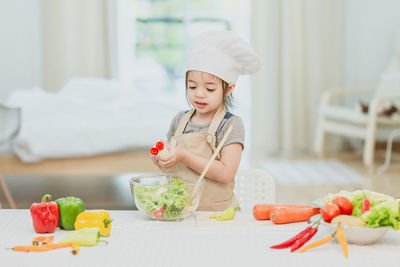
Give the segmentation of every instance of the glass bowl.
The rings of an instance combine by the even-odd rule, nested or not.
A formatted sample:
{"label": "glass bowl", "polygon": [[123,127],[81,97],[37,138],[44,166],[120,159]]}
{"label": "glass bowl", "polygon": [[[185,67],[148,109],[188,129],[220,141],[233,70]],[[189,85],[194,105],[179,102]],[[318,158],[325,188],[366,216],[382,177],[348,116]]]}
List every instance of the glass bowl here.
{"label": "glass bowl", "polygon": [[134,177],[130,179],[130,187],[137,209],[154,220],[168,221],[175,220],[180,220],[194,213],[198,207],[204,183],[200,184],[193,197],[190,203],[186,204],[191,195],[193,190],[195,187],[195,183],[184,182],[180,177],[160,174],[142,174],[142,175]]}
{"label": "glass bowl", "polygon": [[[384,235],[391,227],[379,227],[373,228],[357,226],[347,226],[343,225],[342,228],[347,242],[350,243],[360,245],[369,245],[374,243],[384,236]],[[321,225],[328,228],[333,233],[336,229],[338,225],[325,222],[321,218]]]}

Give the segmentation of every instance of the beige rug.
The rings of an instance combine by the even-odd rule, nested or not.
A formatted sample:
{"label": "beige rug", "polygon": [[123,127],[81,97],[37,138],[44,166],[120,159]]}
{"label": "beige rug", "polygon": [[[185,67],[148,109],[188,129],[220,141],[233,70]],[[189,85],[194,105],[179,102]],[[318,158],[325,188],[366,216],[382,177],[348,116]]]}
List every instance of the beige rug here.
{"label": "beige rug", "polygon": [[277,183],[282,184],[300,185],[321,184],[362,184],[365,178],[356,172],[340,162],[335,160],[270,160],[262,163],[260,166],[270,172],[274,177]]}

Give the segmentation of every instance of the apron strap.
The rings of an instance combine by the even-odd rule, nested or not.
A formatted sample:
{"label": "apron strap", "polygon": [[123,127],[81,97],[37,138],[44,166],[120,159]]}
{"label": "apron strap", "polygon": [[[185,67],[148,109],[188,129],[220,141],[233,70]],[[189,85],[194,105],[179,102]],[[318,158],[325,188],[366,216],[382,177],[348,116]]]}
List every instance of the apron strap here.
{"label": "apron strap", "polygon": [[[215,151],[216,147],[215,148],[216,138],[215,134],[219,126],[224,118],[226,113],[226,109],[224,105],[215,113],[215,114],[210,124],[208,131],[207,141],[210,145],[213,151]],[[179,123],[176,132],[175,130],[175,134],[171,139],[171,144],[172,146],[176,146],[176,136],[181,135],[182,135],[191,117],[195,111],[195,109],[191,109],[184,115]]]}
{"label": "apron strap", "polygon": [[[225,116],[226,112],[225,106],[223,104],[222,108],[219,109],[214,116],[213,119],[210,124],[208,131],[207,141],[211,147],[214,152],[216,149],[216,132],[219,126],[223,120]],[[217,158],[221,157],[220,156],[218,153]]]}
{"label": "apron strap", "polygon": [[216,132],[219,126],[223,120],[226,114],[226,110],[224,105],[219,109],[214,116],[214,117],[210,124],[208,131],[209,134],[214,135],[215,135]]}
{"label": "apron strap", "polygon": [[170,144],[175,147],[177,144],[176,136],[182,135],[186,126],[188,123],[195,110],[196,109],[192,109],[187,112],[186,112],[180,121],[175,132],[174,137],[173,135],[170,139]]}
{"label": "apron strap", "polygon": [[183,134],[184,130],[195,110],[196,109],[192,109],[185,113],[185,114],[180,121],[177,128],[175,132],[175,136]]}

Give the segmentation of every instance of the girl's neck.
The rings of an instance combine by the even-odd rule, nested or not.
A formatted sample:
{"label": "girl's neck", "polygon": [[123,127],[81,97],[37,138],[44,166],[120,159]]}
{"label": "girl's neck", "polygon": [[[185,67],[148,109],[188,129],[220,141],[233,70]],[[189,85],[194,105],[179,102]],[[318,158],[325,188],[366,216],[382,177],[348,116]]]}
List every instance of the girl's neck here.
{"label": "girl's neck", "polygon": [[198,125],[205,125],[211,122],[215,115],[221,107],[211,112],[205,113],[201,113],[196,110],[191,118],[191,123]]}

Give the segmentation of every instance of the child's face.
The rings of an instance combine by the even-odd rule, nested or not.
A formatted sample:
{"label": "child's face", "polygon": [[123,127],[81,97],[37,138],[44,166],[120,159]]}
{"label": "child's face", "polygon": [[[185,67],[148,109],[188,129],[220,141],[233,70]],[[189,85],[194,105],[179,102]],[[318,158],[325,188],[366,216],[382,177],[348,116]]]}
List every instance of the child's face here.
{"label": "child's face", "polygon": [[198,112],[204,114],[214,113],[223,103],[223,94],[222,81],[219,79],[207,73],[198,71],[191,71],[188,73],[187,86],[188,94],[188,98],[191,104],[196,110]]}

